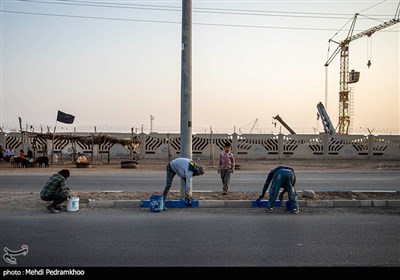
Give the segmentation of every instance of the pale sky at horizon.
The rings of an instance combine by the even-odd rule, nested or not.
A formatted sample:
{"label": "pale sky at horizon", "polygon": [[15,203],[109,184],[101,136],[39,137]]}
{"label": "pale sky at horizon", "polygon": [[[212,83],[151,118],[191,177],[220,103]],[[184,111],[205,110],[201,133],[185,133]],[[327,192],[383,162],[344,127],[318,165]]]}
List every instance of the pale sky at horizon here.
{"label": "pale sky at horizon", "polygon": [[[180,132],[181,64],[181,1],[39,0],[1,0],[1,106],[0,125],[6,131],[19,129],[18,117],[22,117],[23,127],[32,125],[37,132],[41,127],[54,126],[58,110],[75,115],[74,125],[56,124],[61,128],[70,131],[91,129],[96,126],[98,131],[120,131],[129,132],[131,127],[150,132],[150,115],[154,116],[153,130],[161,132]],[[247,132],[256,124],[253,133],[289,133],[279,123],[274,127],[272,118],[278,114],[298,133],[316,133],[324,131],[321,120],[317,120],[317,102],[323,102],[335,127],[338,123],[339,95],[339,75],[340,53],[328,66],[328,103],[325,105],[325,63],[328,57],[328,39],[340,41],[346,38],[353,15],[360,12],[353,35],[393,18],[399,1],[192,1],[192,84],[193,104],[192,111],[193,133],[209,132],[211,126],[215,133]],[[379,134],[400,134],[400,23],[372,34],[369,40],[366,36],[350,43],[349,68],[360,72],[360,82],[350,85],[354,92],[352,133],[367,133],[369,129]],[[329,56],[338,45],[331,42]],[[368,70],[368,58],[372,64]],[[342,28],[346,30],[333,35]]]}

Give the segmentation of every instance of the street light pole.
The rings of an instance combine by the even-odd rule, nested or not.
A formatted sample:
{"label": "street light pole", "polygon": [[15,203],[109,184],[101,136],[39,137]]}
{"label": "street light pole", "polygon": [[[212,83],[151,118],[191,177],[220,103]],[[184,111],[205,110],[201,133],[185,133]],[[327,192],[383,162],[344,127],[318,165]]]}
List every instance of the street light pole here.
{"label": "street light pole", "polygon": [[[192,0],[182,0],[182,39],[181,68],[181,148],[180,146],[181,153],[181,157],[192,158],[192,76],[192,56],[191,58],[192,50],[192,14]],[[180,193],[181,197],[184,197],[185,191],[185,185],[181,183]]]}

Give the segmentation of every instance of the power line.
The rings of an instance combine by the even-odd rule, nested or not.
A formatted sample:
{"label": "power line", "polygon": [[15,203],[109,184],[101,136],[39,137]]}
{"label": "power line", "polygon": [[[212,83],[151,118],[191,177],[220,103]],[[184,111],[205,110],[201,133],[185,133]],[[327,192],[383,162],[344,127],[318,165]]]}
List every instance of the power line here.
{"label": "power line", "polygon": [[145,22],[158,23],[164,23],[177,24],[181,24],[181,22],[164,21],[160,20],[148,20],[138,19],[118,18],[101,17],[93,16],[88,16],[72,15],[45,13],[25,12],[20,11],[0,10],[0,12],[8,13],[23,14],[33,15],[46,16],[60,17],[75,18],[93,19],[98,20],[104,20],[125,21]]}
{"label": "power line", "polygon": [[[4,10],[0,10],[0,12],[6,13],[23,14],[27,15],[48,16],[56,17],[77,18],[89,19],[100,20],[127,21],[138,22],[157,23],[178,24],[182,23],[179,21],[152,20],[139,19],[121,18],[102,17],[94,16],[70,15],[63,14],[43,13],[30,12],[20,11]],[[297,30],[320,31],[337,31],[337,29],[327,28],[318,28],[296,27],[273,26],[253,25],[227,24],[218,23],[193,23],[193,25],[212,26],[226,27],[249,28],[272,29]],[[398,32],[397,30],[392,32]]]}
{"label": "power line", "polygon": [[[346,19],[353,14],[339,13],[327,13],[305,12],[291,12],[256,10],[231,9],[215,8],[193,8],[193,12],[202,13],[222,14],[231,15],[260,16],[285,17],[313,18],[332,19]],[[68,5],[78,6],[99,7],[108,8],[131,9],[153,10],[164,11],[181,12],[181,8],[176,6],[152,5],[134,4],[130,3],[128,4],[112,3],[108,2],[86,1],[60,0],[51,1],[35,0],[19,0],[17,1],[26,2],[47,4]],[[390,17],[389,15],[374,15],[377,16],[383,16]]]}
{"label": "power line", "polygon": [[[337,15],[349,15],[347,14],[321,13],[276,11],[254,10],[244,9],[208,8],[193,8],[194,12],[202,12],[207,13],[240,15],[253,16],[264,16],[287,17],[317,18],[328,19],[345,19],[342,17],[337,17]],[[134,9],[154,10],[165,11],[180,12],[181,8],[176,6],[154,5],[126,3],[115,3],[94,1],[74,0],[57,0],[53,1],[37,0],[18,0],[16,1],[43,4],[51,4],[66,5],[83,6],[107,8]],[[179,22],[164,20],[157,20],[135,19],[125,18],[105,17],[95,16],[73,15],[50,13],[30,12],[18,11],[2,10],[2,12],[21,14],[25,14],[45,16],[93,19],[102,20],[125,21],[174,24],[181,24]],[[292,30],[325,31],[336,31],[335,36],[340,30],[328,28],[302,27],[271,26],[239,24],[213,23],[193,23],[194,25],[224,27],[245,28],[271,29]],[[369,9],[385,2],[385,0],[383,1],[367,9]],[[387,32],[391,32],[391,30],[387,30]]]}

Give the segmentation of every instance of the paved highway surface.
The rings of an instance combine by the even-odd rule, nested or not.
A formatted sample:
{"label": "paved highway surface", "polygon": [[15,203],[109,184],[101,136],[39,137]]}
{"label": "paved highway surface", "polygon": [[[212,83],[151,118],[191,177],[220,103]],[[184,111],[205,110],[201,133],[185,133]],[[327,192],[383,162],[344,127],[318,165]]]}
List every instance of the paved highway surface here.
{"label": "paved highway surface", "polygon": [[82,209],[76,212],[62,212],[53,215],[44,209],[25,211],[14,210],[9,212],[2,213],[0,231],[1,235],[0,244],[1,249],[19,250],[23,244],[29,246],[29,253],[16,256],[17,264],[12,266],[1,259],[1,266],[13,269],[20,267],[86,267],[90,266],[109,267],[125,266],[130,267],[166,266],[181,267],[231,267],[235,266],[288,267],[310,266],[315,267],[327,266],[332,267],[385,266],[400,267],[399,239],[400,233],[399,209],[327,209],[304,209],[300,214],[294,215],[285,211],[278,213],[266,214],[264,209],[172,209],[166,212],[153,213],[146,209]]}
{"label": "paved highway surface", "polygon": [[[310,189],[317,191],[338,191],[361,190],[400,191],[400,170],[337,171],[328,171],[298,171],[296,188],[299,190]],[[161,171],[150,171],[132,170],[126,173],[101,172],[75,173],[72,169],[71,176],[67,181],[67,185],[74,191],[84,191],[93,192],[106,190],[135,192],[133,191],[159,191],[164,188],[165,180],[165,172]],[[0,191],[16,191],[20,192],[29,191],[36,191],[40,190],[53,172],[49,171],[48,174],[44,173],[37,174],[33,173],[23,174],[7,172],[2,172],[0,180]],[[267,175],[265,172],[257,171],[252,172],[248,171],[237,171],[232,175],[231,182],[231,191],[243,191],[260,192]],[[214,170],[202,176],[193,178],[193,191],[218,191],[222,190],[222,184],[217,172]],[[171,190],[180,190],[180,183],[178,177],[176,177]]]}

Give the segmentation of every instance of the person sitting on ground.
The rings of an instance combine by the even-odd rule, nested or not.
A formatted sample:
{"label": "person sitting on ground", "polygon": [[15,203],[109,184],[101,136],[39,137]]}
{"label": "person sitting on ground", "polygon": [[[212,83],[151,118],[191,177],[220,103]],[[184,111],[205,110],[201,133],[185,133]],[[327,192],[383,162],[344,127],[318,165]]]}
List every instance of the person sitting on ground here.
{"label": "person sitting on ground", "polygon": [[71,198],[70,189],[66,185],[66,180],[70,175],[70,171],[67,169],[62,169],[57,173],[51,176],[43,188],[40,194],[41,199],[45,201],[51,201],[53,202],[46,207],[52,213],[58,213],[62,208],[60,204],[64,202],[67,198]]}
{"label": "person sitting on ground", "polygon": [[28,158],[31,162],[33,159],[33,152],[28,146],[27,151],[27,153],[26,158]]}
{"label": "person sitting on ground", "polygon": [[6,162],[10,162],[11,156],[12,158],[15,154],[15,151],[13,149],[9,148],[5,150],[5,160]]}

